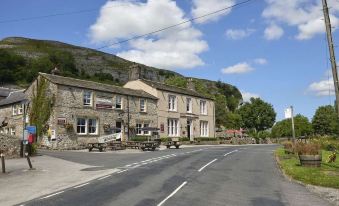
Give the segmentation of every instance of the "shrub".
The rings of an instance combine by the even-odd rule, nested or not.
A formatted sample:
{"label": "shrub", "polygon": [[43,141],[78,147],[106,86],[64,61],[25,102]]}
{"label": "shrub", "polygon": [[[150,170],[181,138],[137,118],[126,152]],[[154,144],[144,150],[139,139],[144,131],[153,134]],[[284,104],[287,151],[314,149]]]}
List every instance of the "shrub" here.
{"label": "shrub", "polygon": [[298,155],[317,155],[321,154],[321,145],[317,143],[309,143],[297,142],[295,145],[295,151],[296,151]]}
{"label": "shrub", "polygon": [[328,151],[332,151],[339,150],[339,140],[336,139],[331,137],[319,137],[312,140],[312,142],[322,145],[321,146],[321,148]]}
{"label": "shrub", "polygon": [[212,137],[197,137],[193,139],[196,141],[216,141],[219,139]]}

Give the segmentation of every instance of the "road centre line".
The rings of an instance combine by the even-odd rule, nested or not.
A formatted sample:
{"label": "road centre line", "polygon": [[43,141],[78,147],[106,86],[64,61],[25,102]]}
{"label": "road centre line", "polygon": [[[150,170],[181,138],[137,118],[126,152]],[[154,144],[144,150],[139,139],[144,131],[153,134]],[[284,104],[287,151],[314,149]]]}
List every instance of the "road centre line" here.
{"label": "road centre line", "polygon": [[211,161],[199,169],[198,172],[200,172],[209,165],[218,160],[216,159],[215,159]]}
{"label": "road centre line", "polygon": [[103,177],[102,177],[97,180],[102,180],[111,176],[112,175],[108,175]]}
{"label": "road centre line", "polygon": [[120,171],[116,173],[118,174],[122,173],[129,170],[127,169],[123,170]]}
{"label": "road centre line", "polygon": [[65,191],[62,191],[58,192],[48,195],[44,197],[40,198],[40,200],[49,198],[50,197],[63,193]]}
{"label": "road centre line", "polygon": [[161,206],[162,205],[170,198],[176,193],[184,186],[187,184],[187,181],[184,182],[177,188],[168,196],[161,202],[156,206]]}
{"label": "road centre line", "polygon": [[238,150],[234,150],[230,152],[229,152],[223,155],[226,156],[235,152],[238,152]]}
{"label": "road centre line", "polygon": [[89,182],[87,183],[86,183],[73,187],[73,188],[77,189],[75,188],[79,188],[89,184]]}

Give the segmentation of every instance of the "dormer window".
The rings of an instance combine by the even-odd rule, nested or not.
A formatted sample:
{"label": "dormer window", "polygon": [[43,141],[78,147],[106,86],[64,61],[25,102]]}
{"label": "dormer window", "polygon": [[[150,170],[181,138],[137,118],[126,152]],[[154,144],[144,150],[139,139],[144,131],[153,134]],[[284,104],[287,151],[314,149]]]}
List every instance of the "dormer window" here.
{"label": "dormer window", "polygon": [[90,91],[84,91],[83,94],[83,105],[86,106],[92,106],[92,98],[93,100],[92,95],[93,93]]}

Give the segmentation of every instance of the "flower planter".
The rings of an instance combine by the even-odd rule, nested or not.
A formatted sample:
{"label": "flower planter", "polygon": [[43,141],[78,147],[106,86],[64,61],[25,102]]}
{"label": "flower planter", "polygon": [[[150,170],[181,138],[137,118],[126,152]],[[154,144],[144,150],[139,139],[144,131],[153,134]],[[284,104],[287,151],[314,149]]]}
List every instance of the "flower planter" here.
{"label": "flower planter", "polygon": [[320,167],[321,165],[322,160],[322,156],[321,154],[319,155],[299,155],[299,161],[300,159],[301,166],[310,167]]}

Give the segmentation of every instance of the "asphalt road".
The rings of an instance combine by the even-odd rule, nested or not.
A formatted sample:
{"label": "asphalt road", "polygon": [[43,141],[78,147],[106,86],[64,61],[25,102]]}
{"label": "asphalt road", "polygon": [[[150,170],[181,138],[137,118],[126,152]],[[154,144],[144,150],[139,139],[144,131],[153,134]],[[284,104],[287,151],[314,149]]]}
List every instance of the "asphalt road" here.
{"label": "asphalt road", "polygon": [[75,162],[91,165],[88,169],[95,169],[120,168],[119,172],[64,190],[23,203],[19,205],[97,205],[138,206],[167,205],[198,206],[219,205],[242,206],[251,205],[255,206],[290,205],[325,206],[329,204],[315,195],[307,191],[303,186],[290,182],[283,177],[276,165],[273,155],[273,150],[277,147],[270,145],[255,146],[250,145],[238,147],[198,147],[175,150],[175,149],[134,154],[67,152],[42,152],[45,154]]}

